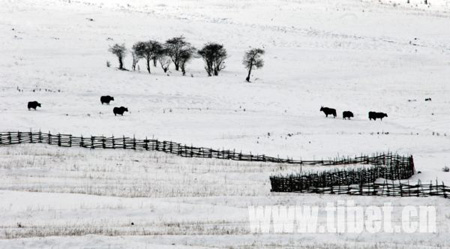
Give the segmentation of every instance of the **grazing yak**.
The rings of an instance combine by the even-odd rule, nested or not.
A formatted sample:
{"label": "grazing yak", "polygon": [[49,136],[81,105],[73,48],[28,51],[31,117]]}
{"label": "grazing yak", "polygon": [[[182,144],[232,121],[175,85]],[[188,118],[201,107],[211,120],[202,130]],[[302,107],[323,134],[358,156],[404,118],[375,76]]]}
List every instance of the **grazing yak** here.
{"label": "grazing yak", "polygon": [[32,109],[36,110],[37,107],[41,107],[41,104],[39,102],[35,101],[32,101],[28,102],[28,110]]}
{"label": "grazing yak", "polygon": [[373,112],[369,112],[369,120],[370,120],[374,119],[372,120],[381,119],[381,121],[384,117],[388,117],[389,116],[385,113],[379,112],[375,112],[371,111]]}
{"label": "grazing yak", "polygon": [[112,97],[108,95],[106,96],[101,96],[100,100],[103,106],[104,102],[105,103],[109,105],[110,103],[110,101],[114,101],[114,97]]}
{"label": "grazing yak", "polygon": [[335,109],[326,107],[321,107],[320,111],[325,112],[323,113],[327,116],[325,117],[328,117],[328,115],[333,115],[335,119],[336,115],[337,117],[336,111]]}
{"label": "grazing yak", "polygon": [[128,108],[122,106],[120,107],[114,107],[113,112],[115,116],[118,114],[123,116],[124,112],[128,112]]}
{"label": "grazing yak", "polygon": [[350,111],[344,111],[342,115],[343,115],[343,119],[344,119],[348,118],[349,120],[354,117],[353,113]]}

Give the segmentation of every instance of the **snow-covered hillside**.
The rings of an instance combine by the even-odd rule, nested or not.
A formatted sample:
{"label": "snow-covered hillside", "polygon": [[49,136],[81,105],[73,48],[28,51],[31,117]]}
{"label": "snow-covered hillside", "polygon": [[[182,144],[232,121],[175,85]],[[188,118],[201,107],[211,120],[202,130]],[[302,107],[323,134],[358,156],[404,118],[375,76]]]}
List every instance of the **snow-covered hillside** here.
{"label": "snow-covered hillside", "polygon": [[[0,4],[0,111],[1,115],[0,130],[36,130],[87,135],[134,135],[139,138],[152,137],[205,147],[226,148],[283,157],[314,159],[389,151],[414,156],[417,169],[423,173],[413,178],[426,181],[440,179],[450,184],[450,173],[442,173],[442,167],[450,164],[450,0],[429,0],[430,5],[424,5],[423,1],[377,0],[176,0],[172,1],[116,0],[2,0]],[[202,60],[198,58],[189,64],[187,76],[183,76],[172,67],[168,76],[159,68],[153,68],[151,76],[146,72],[144,62],[140,61],[140,71],[117,71],[117,60],[107,49],[115,43],[124,43],[129,49],[135,42],[153,39],[163,41],[181,34],[198,49],[208,42],[222,43],[229,53],[225,69],[219,77],[207,77]],[[245,83],[246,71],[241,62],[245,51],[255,47],[265,48],[265,67],[253,72],[252,83]],[[272,196],[267,185],[264,193],[255,194],[267,204],[283,204],[287,199],[302,202],[309,198],[322,199],[317,196]],[[5,170],[6,179],[13,181],[12,185],[0,185],[0,189],[34,190],[10,187],[23,182],[14,168]],[[7,204],[19,198],[32,199],[35,194],[2,192]],[[436,238],[421,238],[416,244],[430,245],[433,240],[445,247],[449,244],[440,233]],[[384,111],[390,116],[382,121],[368,121],[368,111]],[[337,108],[338,118],[326,118],[319,110],[321,106]],[[252,235],[240,235],[236,240],[236,247],[251,244]],[[117,118],[112,112],[113,106],[127,106],[130,112]],[[26,103],[33,100],[41,102],[43,107],[37,111],[27,111]],[[109,106],[99,104],[101,95],[114,95],[115,101]],[[352,110],[356,117],[350,121],[342,119],[342,111]],[[269,184],[266,171],[258,176],[259,184]],[[276,244],[281,239],[267,236],[264,245]],[[362,202],[373,201],[381,203],[384,198],[361,198]],[[22,242],[30,246],[35,240],[14,241],[19,249]],[[206,242],[198,241],[192,244],[203,246],[211,245],[211,241],[205,238]],[[125,59],[125,67],[131,69],[131,54]],[[11,241],[0,241],[0,247],[10,248]],[[158,243],[170,246],[169,239],[157,239]],[[239,198],[227,197],[225,202],[245,201]],[[339,239],[344,245],[354,238],[343,237]],[[250,190],[244,189],[235,196],[248,195]],[[49,194],[48,199],[58,200],[59,194]],[[77,239],[70,239],[66,244],[77,245]],[[9,153],[6,148],[0,148],[1,155]],[[69,192],[55,190],[51,184],[49,192]],[[447,201],[431,199],[439,205]],[[198,201],[218,205],[207,199]],[[225,195],[219,191],[215,198]],[[205,177],[195,174],[187,177]]]}

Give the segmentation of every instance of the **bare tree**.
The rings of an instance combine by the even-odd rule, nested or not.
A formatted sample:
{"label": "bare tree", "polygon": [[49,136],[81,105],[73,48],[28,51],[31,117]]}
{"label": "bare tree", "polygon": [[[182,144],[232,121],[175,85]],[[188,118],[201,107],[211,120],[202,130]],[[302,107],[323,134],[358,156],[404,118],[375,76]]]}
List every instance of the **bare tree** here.
{"label": "bare tree", "polygon": [[115,45],[109,48],[109,52],[110,52],[115,55],[116,55],[119,61],[119,68],[120,70],[124,70],[123,65],[123,59],[126,55],[126,52],[127,50],[124,44],[120,45],[121,44],[115,44]]}
{"label": "bare tree", "polygon": [[136,43],[134,47],[136,47],[135,50],[136,55],[142,58],[146,58],[147,70],[150,74],[151,73],[150,62],[155,58],[153,57],[157,56],[162,46],[158,41],[151,40],[147,42],[140,42]]}
{"label": "bare tree", "polygon": [[136,66],[139,61],[139,60],[143,58],[143,54],[142,51],[144,48],[145,47],[145,43],[143,42],[136,42],[132,47],[132,55],[133,59],[132,64],[133,72],[136,68]]}
{"label": "bare tree", "polygon": [[250,82],[251,73],[253,68],[257,69],[263,67],[264,65],[264,60],[260,57],[266,53],[263,49],[256,48],[248,51],[245,54],[243,61],[244,66],[248,69],[248,75],[246,79],[247,82]]}
{"label": "bare tree", "polygon": [[133,51],[131,52],[132,56],[132,70],[134,71],[136,70],[136,66],[140,58],[140,57],[136,55],[135,51]]}
{"label": "bare tree", "polygon": [[171,63],[172,62],[170,57],[166,56],[162,56],[158,58],[158,60],[160,63],[160,65],[164,72],[165,73],[167,72]]}
{"label": "bare tree", "polygon": [[158,57],[158,62],[159,60],[160,65],[164,72],[165,73],[167,72],[172,61],[170,57],[165,53],[167,51],[163,50],[162,50]]}
{"label": "bare tree", "polygon": [[188,48],[184,49],[181,50],[180,55],[180,67],[183,74],[184,77],[186,74],[186,65],[189,61],[195,57],[195,53],[196,51],[195,47],[193,47],[189,46]]}
{"label": "bare tree", "polygon": [[146,42],[138,42],[134,44],[132,48],[133,52],[134,53],[136,57],[140,58],[144,58],[144,57],[146,50]]}
{"label": "bare tree", "polygon": [[181,62],[181,52],[185,49],[191,45],[187,42],[186,42],[184,36],[179,36],[181,37],[175,37],[170,39],[166,41],[165,46],[167,49],[167,53],[170,57],[175,66],[175,70],[179,71]]}
{"label": "bare tree", "polygon": [[215,43],[208,43],[199,51],[198,52],[205,62],[205,69],[208,74],[208,76],[218,76],[220,71],[224,69],[225,67],[225,60],[227,57],[227,52],[223,45]]}

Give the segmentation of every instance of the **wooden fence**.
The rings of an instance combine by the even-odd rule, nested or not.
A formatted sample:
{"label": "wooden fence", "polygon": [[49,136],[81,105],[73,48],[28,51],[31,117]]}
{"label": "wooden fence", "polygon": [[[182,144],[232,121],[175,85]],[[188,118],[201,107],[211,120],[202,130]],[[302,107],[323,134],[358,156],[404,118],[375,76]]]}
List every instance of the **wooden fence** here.
{"label": "wooden fence", "polygon": [[381,178],[393,180],[408,179],[413,175],[415,170],[412,156],[410,157],[405,157],[397,155],[387,154],[380,155],[374,156],[369,159],[371,166],[364,168],[344,170],[325,171],[318,173],[307,173],[284,176],[274,176],[270,177],[273,192],[309,192],[312,190],[320,188],[331,188],[334,186],[359,184],[372,183],[376,181],[376,179]]}
{"label": "wooden fence", "polygon": [[376,196],[406,197],[419,197],[438,196],[446,198],[450,198],[450,187],[445,185],[444,183],[439,184],[438,182],[426,184],[420,182],[414,183],[398,181],[389,181],[385,180],[384,182],[376,182],[346,185],[338,185],[330,187],[313,187],[304,191],[299,191],[306,193],[329,194],[342,194],[353,195]]}
{"label": "wooden fence", "polygon": [[353,164],[361,164],[384,165],[386,159],[384,155],[372,156],[361,156],[353,158],[336,158],[325,160],[295,160],[291,158],[282,158],[263,155],[259,155],[247,154],[233,150],[224,150],[201,147],[196,147],[182,144],[170,141],[161,141],[157,139],[137,139],[133,137],[78,136],[67,134],[59,134],[44,133],[40,132],[0,132],[0,145],[10,145],[28,143],[40,143],[64,147],[80,147],[94,149],[126,149],[139,150],[158,151],[172,154],[184,157],[211,158],[241,161],[262,162],[307,165],[321,165],[325,166]]}
{"label": "wooden fence", "polygon": [[[274,176],[270,177],[272,192],[294,192],[305,193],[328,194],[340,194],[374,196],[422,197],[431,196],[440,196],[448,199],[450,195],[450,187],[436,181],[435,183],[424,184],[419,181],[416,183],[404,182],[408,179],[413,176],[415,172],[414,161],[412,156],[406,157],[388,154],[384,154],[369,158],[372,165],[366,168],[343,170],[326,171],[318,173],[308,173],[284,176]],[[376,180],[380,178],[386,179],[380,183]]]}

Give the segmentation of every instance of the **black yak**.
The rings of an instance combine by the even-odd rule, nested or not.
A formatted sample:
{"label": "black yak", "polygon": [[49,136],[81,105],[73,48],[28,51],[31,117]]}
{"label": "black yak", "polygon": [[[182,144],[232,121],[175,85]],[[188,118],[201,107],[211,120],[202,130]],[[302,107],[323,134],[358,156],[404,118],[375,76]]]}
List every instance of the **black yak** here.
{"label": "black yak", "polygon": [[128,112],[128,108],[122,106],[120,107],[114,107],[113,112],[115,116],[118,114],[123,116],[124,112]]}
{"label": "black yak", "polygon": [[110,103],[110,101],[114,101],[114,97],[112,97],[108,95],[106,96],[101,96],[100,100],[103,106],[104,102],[105,103],[109,105]]}
{"label": "black yak", "polygon": [[426,98],[425,101],[432,101],[432,99],[430,98]]}
{"label": "black yak", "polygon": [[335,109],[326,107],[321,107],[320,111],[325,112],[323,113],[327,116],[325,117],[328,117],[328,115],[333,115],[335,119],[336,115],[337,117],[336,111]]}
{"label": "black yak", "polygon": [[32,101],[28,102],[28,110],[32,109],[36,110],[37,107],[41,107],[41,104],[39,102],[35,101]]}
{"label": "black yak", "polygon": [[381,121],[384,117],[388,117],[389,116],[385,113],[379,112],[369,112],[369,120],[370,120],[374,119],[372,120],[381,119]]}
{"label": "black yak", "polygon": [[344,119],[348,118],[349,120],[354,117],[353,113],[350,111],[344,111],[342,115],[343,115],[343,119]]}

